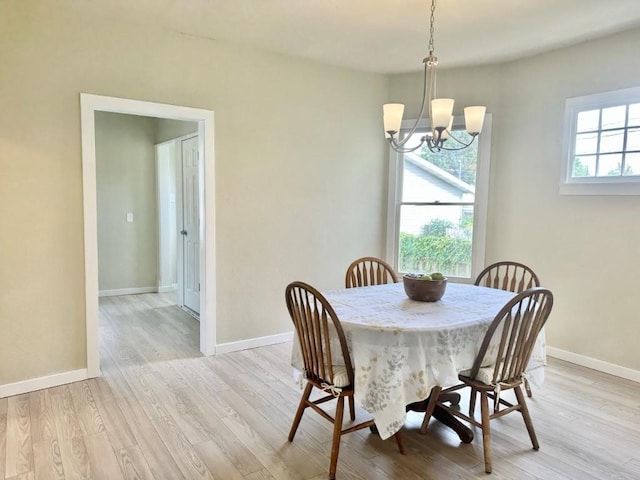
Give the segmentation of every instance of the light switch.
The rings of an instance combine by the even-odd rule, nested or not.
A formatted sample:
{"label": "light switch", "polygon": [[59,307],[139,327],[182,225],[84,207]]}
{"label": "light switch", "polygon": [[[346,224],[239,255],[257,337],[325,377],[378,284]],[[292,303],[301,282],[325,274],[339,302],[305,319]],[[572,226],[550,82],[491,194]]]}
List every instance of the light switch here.
{"label": "light switch", "polygon": [[127,213],[126,216],[126,221],[129,222],[133,222],[133,213]]}

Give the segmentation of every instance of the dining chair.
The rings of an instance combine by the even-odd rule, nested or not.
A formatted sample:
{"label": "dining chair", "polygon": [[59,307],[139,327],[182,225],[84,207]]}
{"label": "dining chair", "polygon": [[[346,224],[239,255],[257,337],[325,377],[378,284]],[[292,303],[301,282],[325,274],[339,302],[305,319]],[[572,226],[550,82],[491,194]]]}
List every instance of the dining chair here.
{"label": "dining chair", "polygon": [[[334,425],[329,473],[329,479],[335,479],[340,443],[342,435],[368,427],[374,427],[375,423],[372,419],[355,424],[355,410],[350,402],[350,416],[352,424],[343,429],[344,398],[354,399],[354,373],[344,332],[335,311],[322,294],[313,287],[303,282],[293,282],[286,287],[285,296],[287,307],[295,328],[304,363],[303,375],[307,382],[290,430],[288,440],[292,442],[306,408],[310,407]],[[337,403],[334,417],[318,405],[336,399]],[[328,394],[312,401],[310,396],[314,388]],[[405,454],[400,431],[395,436],[400,452]],[[339,348],[339,355],[334,355],[332,349],[335,339]]]}
{"label": "dining chair", "polygon": [[396,283],[399,281],[397,275],[391,266],[385,261],[379,258],[367,256],[359,258],[351,263],[347,269],[345,281],[346,288],[370,286],[373,285],[380,285],[390,283]]}
{"label": "dining chair", "polygon": [[[474,284],[519,293],[529,288],[540,286],[539,278],[531,268],[521,263],[510,261],[502,261],[487,266],[477,277]],[[532,397],[532,392],[529,381],[526,378],[524,385],[528,397]]]}
{"label": "dining chair", "polygon": [[519,293],[529,288],[540,286],[539,278],[531,268],[521,263],[510,261],[500,261],[487,266],[477,277],[475,281],[475,285],[490,287],[509,291]]}
{"label": "dining chair", "polygon": [[[433,387],[420,432],[425,434],[430,417],[437,405],[452,414],[482,429],[485,470],[488,474],[492,471],[490,421],[517,410],[521,413],[534,449],[538,450],[539,446],[532,422],[521,387],[525,369],[531,356],[538,335],[548,318],[553,304],[553,293],[546,288],[536,287],[523,291],[504,305],[490,325],[477,354],[472,368],[459,374],[459,384],[448,388]],[[456,391],[469,386],[472,393],[477,392],[480,396],[481,418],[479,422],[472,417],[476,405],[471,406],[469,416],[439,400],[441,394]],[[503,393],[509,390],[515,391],[516,403],[511,403],[503,398]],[[489,409],[489,399],[493,399],[493,413]],[[475,403],[475,396],[471,395],[469,401]]]}

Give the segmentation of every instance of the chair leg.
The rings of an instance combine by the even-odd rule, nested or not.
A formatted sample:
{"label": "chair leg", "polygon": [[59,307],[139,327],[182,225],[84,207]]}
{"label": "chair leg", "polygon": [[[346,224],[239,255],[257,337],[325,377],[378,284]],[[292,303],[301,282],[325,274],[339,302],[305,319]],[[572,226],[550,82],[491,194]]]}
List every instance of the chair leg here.
{"label": "chair leg", "polygon": [[476,400],[476,390],[472,389],[471,389],[470,393],[469,404],[469,416],[473,418],[474,417]]}
{"label": "chair leg", "polygon": [[525,400],[523,393],[519,386],[514,388],[515,392],[525,424],[531,440],[534,450],[538,450],[539,446],[530,415]]}
{"label": "chair leg", "polygon": [[292,424],[288,438],[289,442],[293,441],[296,432],[304,412],[307,407],[307,403],[311,393],[313,386],[311,383],[307,382],[306,386],[301,399],[295,416]]}
{"label": "chair leg", "polygon": [[425,413],[422,424],[420,430],[421,435],[426,433],[428,424],[437,404],[441,391],[442,390],[440,386],[434,386],[430,392],[429,401],[426,408]]}
{"label": "chair leg", "polygon": [[480,394],[481,398],[481,418],[483,438],[483,445],[485,468],[485,473],[491,473],[492,469],[491,454],[491,444],[490,421],[489,405],[487,392],[481,390]]}
{"label": "chair leg", "polygon": [[340,443],[342,430],[342,424],[344,412],[344,396],[339,396],[337,399],[336,411],[334,421],[334,429],[332,443],[329,476],[329,480],[335,480]]}
{"label": "chair leg", "polygon": [[530,398],[532,398],[532,392],[531,388],[530,383],[526,377],[524,379],[524,384],[527,395]]}
{"label": "chair leg", "polygon": [[445,402],[449,402],[451,406],[459,406],[459,405],[461,398],[460,394],[456,392],[448,392],[446,393],[441,393],[439,397],[439,401],[444,403]]}
{"label": "chair leg", "polygon": [[356,416],[355,413],[355,404],[353,395],[352,395],[348,397],[349,399],[349,403],[350,417],[351,421],[355,421]]}
{"label": "chair leg", "polygon": [[396,432],[394,436],[396,440],[399,450],[402,455],[406,455],[406,452],[403,441],[402,433],[400,431]]}

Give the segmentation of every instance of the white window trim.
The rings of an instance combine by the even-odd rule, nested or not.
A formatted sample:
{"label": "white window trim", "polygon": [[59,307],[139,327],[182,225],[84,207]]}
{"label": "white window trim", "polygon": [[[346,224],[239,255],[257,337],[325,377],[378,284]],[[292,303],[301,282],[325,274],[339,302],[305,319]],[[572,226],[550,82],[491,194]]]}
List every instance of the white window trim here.
{"label": "white window trim", "polygon": [[[476,140],[478,144],[478,159],[475,198],[476,202],[474,213],[474,228],[472,242],[472,255],[471,274],[470,278],[455,277],[448,277],[453,281],[460,283],[472,283],[485,264],[486,240],[488,213],[488,204],[492,119],[491,113],[486,113],[482,132]],[[397,241],[399,237],[400,209],[403,175],[403,154],[397,153],[390,146],[389,151],[389,172],[387,218],[386,258],[397,271],[398,266]],[[464,116],[454,116],[454,127],[464,126]],[[403,120],[401,129],[409,129],[415,124],[415,120]],[[429,120],[423,120],[417,128],[424,129],[429,127]]]}
{"label": "white window trim", "polygon": [[640,103],[640,87],[635,87],[566,99],[563,138],[563,147],[560,186],[560,194],[567,195],[640,195],[640,177],[594,177],[572,178],[570,174],[570,167],[575,141],[577,115],[579,111],[591,109],[600,109],[625,104]]}

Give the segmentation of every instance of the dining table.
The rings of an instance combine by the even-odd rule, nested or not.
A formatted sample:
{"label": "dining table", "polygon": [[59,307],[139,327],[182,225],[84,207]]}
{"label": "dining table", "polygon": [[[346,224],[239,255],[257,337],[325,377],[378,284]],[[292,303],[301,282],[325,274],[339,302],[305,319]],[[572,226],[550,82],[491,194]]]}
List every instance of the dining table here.
{"label": "dining table", "polygon": [[[343,328],[354,368],[355,384],[355,402],[373,417],[378,432],[383,439],[391,437],[405,425],[407,409],[424,404],[434,386],[445,388],[457,384],[459,373],[472,367],[478,350],[490,323],[505,304],[517,294],[509,291],[461,283],[448,282],[444,296],[437,302],[422,302],[409,299],[400,283],[331,290],[321,292],[334,308]],[[535,385],[542,380],[545,361],[544,330],[539,337],[533,353],[529,375]],[[296,340],[292,353],[292,365],[302,371],[302,358]],[[471,441],[473,434],[459,428],[459,423],[455,422],[449,425],[457,431],[462,441]],[[341,358],[334,358],[334,364],[339,364]],[[332,348],[332,352],[340,352],[340,348]],[[447,421],[436,413],[435,418]]]}

